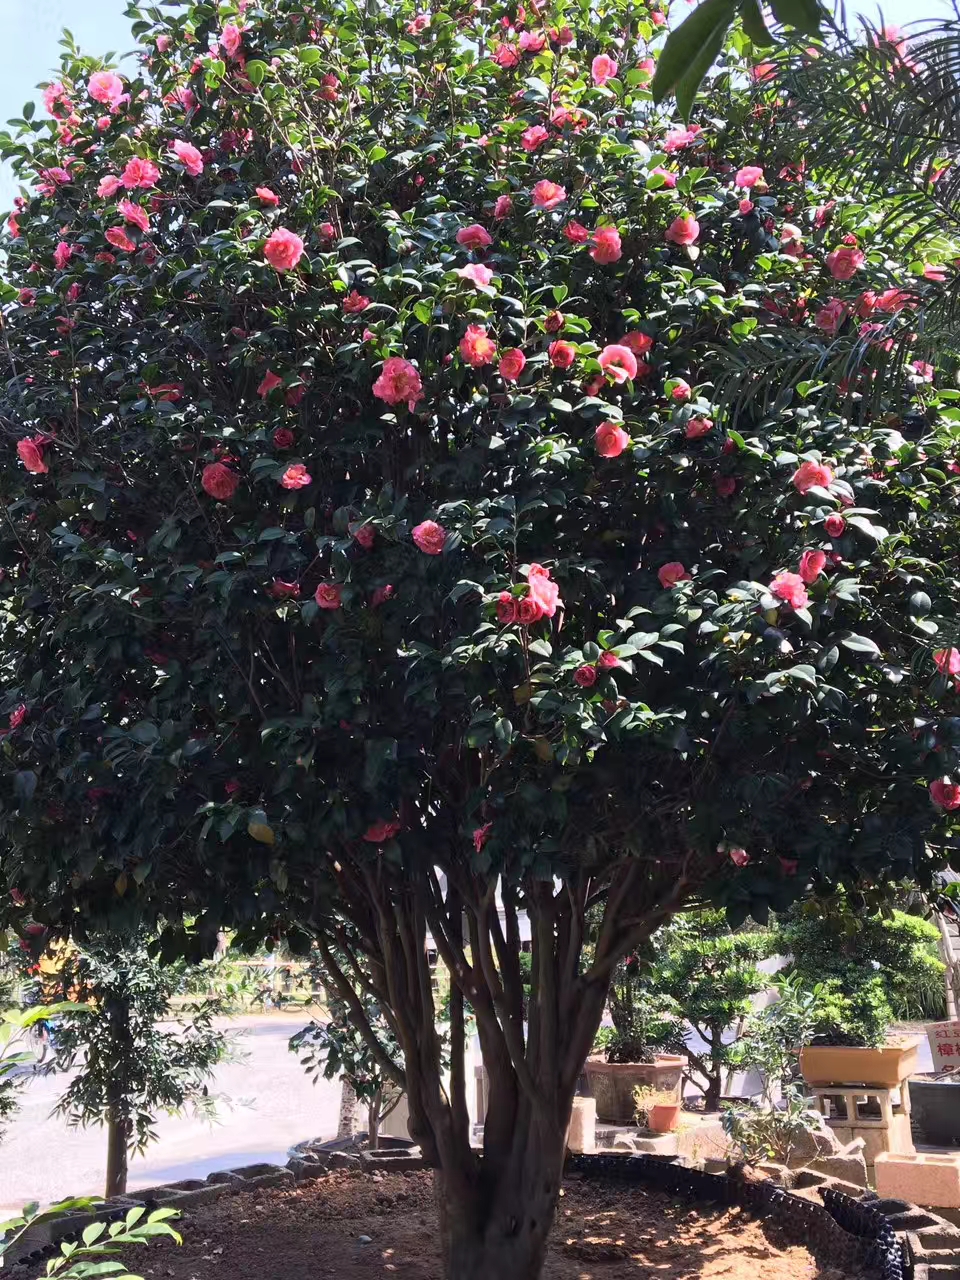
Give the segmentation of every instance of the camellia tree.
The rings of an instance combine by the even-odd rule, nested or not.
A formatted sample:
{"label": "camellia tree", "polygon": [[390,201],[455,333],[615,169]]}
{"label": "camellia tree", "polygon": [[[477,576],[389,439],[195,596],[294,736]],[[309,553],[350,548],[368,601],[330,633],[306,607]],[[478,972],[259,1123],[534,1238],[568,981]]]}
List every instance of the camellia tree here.
{"label": "camellia tree", "polygon": [[[651,101],[660,12],[617,0],[522,7],[276,0],[268,6],[205,2],[130,11],[143,58],[121,74],[69,48],[43,98],[52,120],[25,119],[1,144],[24,185],[5,245],[0,539],[3,677],[0,818],[5,923],[79,934],[164,920],[163,955],[213,952],[218,927],[318,946],[330,979],[386,1073],[407,1091],[412,1130],[440,1174],[444,1268],[454,1280],[538,1275],[558,1194],[570,1104],[617,966],[684,904],[712,900],[734,924],[836,884],[876,894],[890,877],[927,879],[946,860],[960,802],[956,618],[958,533],[953,391],[922,361],[869,413],[856,392],[889,328],[909,328],[913,302],[938,283],[900,268],[880,211],[820,190],[769,110],[745,97],[734,50],[682,128]],[[714,392],[715,351],[750,349],[760,314],[827,348],[837,315],[863,328],[849,414],[828,415],[810,385],[783,385],[772,410],[728,414]],[[467,1006],[475,1017],[490,1087],[481,1151],[470,1145],[464,1029]],[[437,1036],[429,951],[452,975],[449,1046]],[[363,1016],[368,996],[383,1013],[404,1057],[399,1068]],[[529,984],[520,963],[522,911],[531,923]]]}

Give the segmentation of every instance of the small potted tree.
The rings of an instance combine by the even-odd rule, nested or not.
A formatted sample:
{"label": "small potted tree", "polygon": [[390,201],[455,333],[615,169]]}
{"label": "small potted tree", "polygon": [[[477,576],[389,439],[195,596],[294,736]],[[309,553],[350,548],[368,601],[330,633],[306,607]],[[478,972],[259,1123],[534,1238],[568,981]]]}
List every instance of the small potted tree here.
{"label": "small potted tree", "polygon": [[684,1027],[678,1012],[656,989],[649,961],[632,955],[618,967],[611,990],[610,1005],[613,1026],[601,1029],[594,1042],[594,1052],[584,1067],[588,1091],[596,1100],[598,1120],[607,1123],[627,1125],[634,1123],[636,1108],[633,1092],[638,1088],[652,1089],[680,1102],[683,1073],[686,1065]]}
{"label": "small potted tree", "polygon": [[809,1085],[820,1086],[838,1083],[854,1083],[894,1089],[917,1068],[919,1037],[888,1034],[892,1016],[881,976],[875,974],[848,981],[846,991],[838,978],[820,984],[820,1006],[810,1042],[800,1049],[800,1068],[804,1079]]}
{"label": "small potted tree", "polygon": [[895,1087],[917,1069],[919,1037],[889,1033],[896,1018],[938,1015],[941,1006],[943,966],[937,955],[937,929],[920,918],[901,911],[869,915],[854,912],[842,894],[826,910],[794,909],[781,929],[781,947],[792,956],[791,971],[809,988],[820,987],[822,995],[812,1036],[801,1052],[800,1065],[804,1078],[809,1084],[856,1083],[878,1087]]}

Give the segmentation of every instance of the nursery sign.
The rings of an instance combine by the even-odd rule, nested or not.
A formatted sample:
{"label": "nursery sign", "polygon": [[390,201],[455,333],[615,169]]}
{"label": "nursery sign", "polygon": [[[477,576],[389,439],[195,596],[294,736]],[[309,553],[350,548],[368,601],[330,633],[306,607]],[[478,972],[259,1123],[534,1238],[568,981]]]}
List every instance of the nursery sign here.
{"label": "nursery sign", "polygon": [[933,1060],[933,1070],[937,1071],[960,1066],[960,1021],[948,1021],[929,1024],[925,1028]]}

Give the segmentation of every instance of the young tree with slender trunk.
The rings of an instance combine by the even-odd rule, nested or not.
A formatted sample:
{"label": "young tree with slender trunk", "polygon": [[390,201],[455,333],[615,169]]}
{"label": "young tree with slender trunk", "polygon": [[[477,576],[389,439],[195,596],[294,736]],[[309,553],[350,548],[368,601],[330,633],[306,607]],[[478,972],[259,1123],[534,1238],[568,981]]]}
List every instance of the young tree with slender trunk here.
{"label": "young tree with slender trunk", "polygon": [[177,1113],[187,1108],[211,1118],[217,1101],[209,1091],[209,1077],[228,1053],[229,1043],[212,1022],[217,1002],[209,1000],[177,1010],[170,1001],[181,985],[181,975],[175,968],[158,964],[143,945],[116,936],[67,955],[62,977],[81,1009],[58,1024],[53,1057],[45,1071],[74,1071],[55,1108],[73,1125],[102,1125],[108,1132],[104,1196],[122,1195],[126,1190],[130,1155],[144,1150],[156,1138],[155,1125],[158,1112]]}
{"label": "young tree with slender trunk", "polygon": [[[29,113],[0,144],[25,186],[4,247],[0,625],[7,725],[0,760],[3,920],[83,935],[111,920],[162,921],[161,956],[212,953],[220,926],[318,947],[330,981],[387,1076],[407,1091],[412,1129],[439,1175],[446,1274],[453,1280],[529,1280],[539,1274],[558,1195],[571,1102],[618,964],[684,905],[712,900],[734,924],[841,881],[878,894],[889,878],[928,877],[943,858],[960,798],[955,690],[958,522],[950,402],[925,368],[887,386],[883,412],[832,416],[810,407],[810,385],[784,386],[772,412],[726,414],[712,394],[718,347],[749,353],[759,312],[825,351],[837,315],[867,326],[861,294],[928,285],[903,267],[881,217],[855,201],[825,212],[828,193],[796,165],[796,130],[759,129],[742,73],[710,81],[688,129],[653,107],[648,85],[664,28],[626,0],[489,8],[285,0],[262,7],[196,0],[168,15],[131,5],[142,63],[123,75],[68,47],[42,123]],[[467,1104],[467,1009],[475,1019],[490,1088],[481,1150],[472,1147]],[[449,1048],[437,1034],[430,952],[451,974]],[[381,1010],[404,1061],[393,1061],[364,1014],[368,998]],[[869,380],[877,331],[865,326],[858,350]],[[896,424],[923,408],[922,439],[906,440]],[[957,247],[931,242],[929,262],[949,261]],[[893,310],[884,324],[910,331],[910,314]],[[529,982],[519,958],[529,928]]]}

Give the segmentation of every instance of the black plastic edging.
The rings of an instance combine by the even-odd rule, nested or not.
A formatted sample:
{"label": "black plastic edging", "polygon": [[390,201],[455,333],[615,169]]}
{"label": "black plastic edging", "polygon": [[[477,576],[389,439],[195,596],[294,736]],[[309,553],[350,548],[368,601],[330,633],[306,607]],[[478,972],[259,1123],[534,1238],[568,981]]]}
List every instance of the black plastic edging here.
{"label": "black plastic edging", "polygon": [[569,1155],[566,1170],[588,1176],[645,1184],[651,1188],[685,1196],[695,1200],[742,1208],[757,1216],[772,1218],[802,1243],[829,1251],[832,1263],[868,1270],[878,1280],[906,1280],[908,1270],[903,1249],[890,1223],[881,1212],[829,1187],[822,1191],[823,1207],[789,1192],[768,1180],[748,1181],[725,1174],[715,1174],[673,1163],[672,1159],[644,1154],[631,1156],[611,1155]]}

